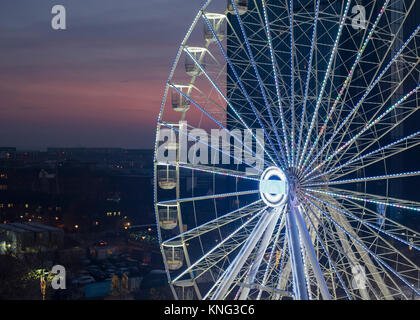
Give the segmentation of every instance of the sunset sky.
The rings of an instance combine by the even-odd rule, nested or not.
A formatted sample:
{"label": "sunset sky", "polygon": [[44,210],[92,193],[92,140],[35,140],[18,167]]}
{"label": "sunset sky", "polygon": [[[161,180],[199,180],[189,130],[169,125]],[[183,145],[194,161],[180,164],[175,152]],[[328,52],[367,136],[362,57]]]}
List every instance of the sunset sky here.
{"label": "sunset sky", "polygon": [[[71,147],[101,147],[152,148],[156,126],[156,121],[167,76],[179,45],[202,2],[198,0],[52,0],[0,0],[0,146],[14,146],[20,149],[43,149],[56,146]],[[65,5],[67,13],[67,30],[53,30],[51,26],[51,8],[57,4]]]}

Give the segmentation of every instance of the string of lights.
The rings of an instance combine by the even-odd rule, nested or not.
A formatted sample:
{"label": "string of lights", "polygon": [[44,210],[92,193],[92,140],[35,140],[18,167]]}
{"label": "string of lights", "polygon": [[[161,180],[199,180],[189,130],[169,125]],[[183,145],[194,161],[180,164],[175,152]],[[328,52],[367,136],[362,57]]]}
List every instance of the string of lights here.
{"label": "string of lights", "polygon": [[321,136],[324,132],[327,127],[328,122],[331,118],[335,109],[350,81],[363,53],[372,37],[374,31],[380,19],[385,11],[386,7],[390,0],[386,0],[382,6],[379,13],[376,18],[366,38],[363,43],[361,48],[358,53],[348,74],[335,100],[331,109],[326,117],[316,138],[312,145],[312,146],[303,163],[301,167],[305,167],[306,162],[308,161],[314,150]]}

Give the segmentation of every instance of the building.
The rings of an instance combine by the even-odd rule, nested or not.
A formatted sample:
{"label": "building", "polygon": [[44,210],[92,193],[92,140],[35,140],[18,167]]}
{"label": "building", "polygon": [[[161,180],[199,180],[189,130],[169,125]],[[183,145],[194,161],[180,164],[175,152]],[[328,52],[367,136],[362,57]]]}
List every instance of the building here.
{"label": "building", "polygon": [[0,224],[0,254],[4,254],[9,251],[15,254],[20,254],[33,253],[41,251],[48,251],[55,250],[61,247],[63,243],[64,233],[62,229],[57,228],[37,223],[27,223],[16,223]]}
{"label": "building", "polygon": [[152,183],[152,166],[153,154],[152,150],[107,148],[51,148],[46,152],[38,153],[39,158],[24,157],[25,151],[19,151],[18,156],[8,159],[0,159],[0,223],[21,222],[36,222],[62,228],[66,231],[82,233],[108,230],[119,231],[124,230],[124,224],[128,222],[138,224],[154,222]]}

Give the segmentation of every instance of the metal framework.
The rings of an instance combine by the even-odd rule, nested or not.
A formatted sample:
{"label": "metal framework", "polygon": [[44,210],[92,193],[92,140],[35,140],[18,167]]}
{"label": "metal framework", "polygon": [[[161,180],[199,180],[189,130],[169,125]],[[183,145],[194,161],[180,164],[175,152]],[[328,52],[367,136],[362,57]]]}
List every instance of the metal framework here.
{"label": "metal framework", "polygon": [[[407,221],[419,221],[420,198],[408,188],[419,184],[420,168],[405,164],[420,156],[420,134],[418,123],[420,76],[420,21],[415,21],[416,1],[402,0],[329,1],[325,0],[207,0],[200,8],[180,45],[167,82],[158,119],[155,152],[154,196],[159,239],[168,280],[175,299],[411,299],[420,296],[420,226]],[[169,161],[163,161],[161,150],[164,145],[175,156]],[[215,139],[198,134],[196,128],[219,133]],[[162,141],[163,129],[170,129],[175,142]],[[253,161],[244,161],[243,152],[252,157]],[[364,9],[365,17],[360,17],[360,7]],[[261,160],[262,167],[255,166]]]}

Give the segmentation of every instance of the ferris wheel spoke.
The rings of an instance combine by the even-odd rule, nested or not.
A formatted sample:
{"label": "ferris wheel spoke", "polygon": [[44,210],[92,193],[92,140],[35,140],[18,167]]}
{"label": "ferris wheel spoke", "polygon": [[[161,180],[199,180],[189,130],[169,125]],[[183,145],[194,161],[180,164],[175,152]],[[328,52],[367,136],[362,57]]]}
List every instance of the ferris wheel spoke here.
{"label": "ferris wheel spoke", "polygon": [[372,194],[365,193],[361,193],[354,191],[347,190],[334,188],[329,188],[335,192],[328,191],[324,191],[315,189],[306,188],[307,192],[308,191],[340,198],[349,199],[368,203],[384,205],[388,206],[407,210],[420,212],[420,203],[418,202],[406,200],[390,197],[384,197]]}
{"label": "ferris wheel spoke", "polygon": [[[185,132],[184,131],[177,128],[172,125],[162,121],[159,121],[160,124],[174,131],[184,135],[189,138],[191,139],[189,140],[203,145],[228,156],[238,163],[242,163],[242,159],[236,157],[229,152],[226,152],[225,150],[217,148],[212,145],[202,141],[202,140]],[[245,161],[244,163],[249,166],[253,167],[255,169],[260,172],[262,172],[263,171],[256,166],[253,166]]]}
{"label": "ferris wheel spoke", "polygon": [[[320,244],[328,260],[329,264],[335,273],[346,295],[349,300],[352,300],[347,288],[342,279],[340,275],[337,271],[337,269],[331,258],[330,254],[329,254],[325,244],[323,242],[310,217],[308,213],[304,210],[305,215],[307,218],[313,231],[314,232],[319,244]],[[311,214],[313,214],[314,216],[314,214],[310,208]]]}
{"label": "ferris wheel spoke", "polygon": [[[231,133],[230,132],[222,123],[216,119],[205,109],[199,105],[191,98],[177,88],[174,84],[170,83],[169,83],[174,89],[191,103],[195,106],[212,120],[230,136],[234,138],[237,141],[252,154],[252,150],[245,144],[235,135]],[[264,158],[259,157],[256,155],[259,159],[265,162]],[[255,137],[256,141],[258,139],[253,135]]]}
{"label": "ferris wheel spoke", "polygon": [[317,259],[316,255],[306,224],[304,220],[303,215],[301,208],[298,207],[290,209],[295,216],[299,232],[300,237],[303,244],[303,248],[310,263],[311,267],[316,279],[319,290],[320,289],[322,296],[324,300],[329,300],[331,299],[321,268]]}
{"label": "ferris wheel spoke", "polygon": [[[270,32],[271,45],[273,49],[274,60],[276,64],[276,73],[280,82],[279,89],[281,93],[280,96],[285,102],[282,104],[287,105],[291,103],[292,97],[289,96],[290,92],[289,83],[287,79],[287,74],[290,74],[290,58],[289,60],[290,52],[290,39],[288,35],[290,31],[289,29],[288,12],[288,4],[286,1],[282,2],[268,0],[264,0],[264,6],[267,17],[268,28]],[[266,24],[265,20],[261,19],[261,23],[264,25]],[[269,15],[274,17],[269,21]],[[267,31],[267,26],[265,28]]]}
{"label": "ferris wheel spoke", "polygon": [[[378,232],[369,226],[364,225],[365,229],[359,228],[359,239],[368,245],[370,249],[376,253],[383,261],[390,263],[399,274],[409,281],[417,282],[420,275],[420,271],[418,267],[399,250],[397,249]],[[381,291],[385,298],[386,299],[390,299],[394,296],[393,292],[397,291],[397,294],[405,295],[401,290],[399,286],[386,268],[380,264],[378,266],[382,271],[384,276],[386,276],[390,283],[382,281],[383,277],[378,278],[378,273],[370,266],[373,264],[367,261],[367,265],[370,269],[376,283],[380,284]],[[342,205],[337,202],[334,206],[339,207],[343,210],[348,211],[349,208]],[[364,220],[366,221],[369,219],[365,217]],[[333,211],[337,214],[337,209]],[[345,219],[344,214],[341,218]],[[366,206],[364,212],[367,209]]]}
{"label": "ferris wheel spoke", "polygon": [[[338,228],[335,232],[332,226],[332,222],[324,218],[322,222],[321,219],[323,218],[321,214],[318,216],[314,211],[315,208],[309,203],[307,203],[306,206],[309,210],[311,214],[317,222],[319,227],[321,227],[324,234],[324,240],[329,251],[330,250],[335,257],[335,265],[346,278],[346,283],[351,284],[351,278],[355,275],[347,273],[347,269],[357,264],[357,260],[354,254],[351,250],[350,246],[344,233]],[[367,294],[364,290],[360,291],[362,296],[356,296],[354,290],[351,291],[353,298],[367,298]]]}
{"label": "ferris wheel spoke", "polygon": [[371,165],[377,162],[393,156],[416,146],[420,144],[420,130],[414,133],[402,138],[388,144],[383,147],[376,149],[366,154],[358,156],[348,161],[343,164],[328,170],[316,175],[307,177],[306,179],[306,183],[313,180],[324,176],[328,174],[333,174],[342,169],[341,173],[331,176],[336,179],[349,174],[355,171],[360,169]]}
{"label": "ferris wheel spoke", "polygon": [[[305,167],[305,165],[310,158],[319,140],[324,133],[328,123],[332,116],[344,92],[348,87],[352,79],[355,69],[358,64],[369,42],[370,41],[380,20],[387,7],[389,0],[387,0],[383,5],[380,10],[378,15],[369,32],[367,36],[364,40],[360,49],[357,54],[352,66],[340,89],[338,94],[334,101],[333,105],[330,110],[323,123],[319,132],[303,162],[301,167]],[[313,25],[316,26],[316,23]]]}
{"label": "ferris wheel spoke", "polygon": [[[190,141],[193,141],[200,144],[204,145],[205,147],[209,147],[228,156],[239,163],[242,163],[242,160],[229,153],[228,153],[221,149],[217,148],[210,144],[204,142],[200,139],[187,133],[182,130],[179,129],[172,125],[162,121],[159,121],[159,125],[160,124],[167,128],[179,133],[180,134],[182,134],[191,139]],[[174,165],[174,163],[170,163],[166,164],[165,162],[165,165]],[[159,162],[155,160],[156,164],[157,163]]]}
{"label": "ferris wheel spoke", "polygon": [[[265,221],[267,217],[267,209],[263,209],[260,213],[258,222],[252,225],[252,230],[248,233],[246,238],[238,244],[238,241],[235,241],[235,246],[233,250],[228,251],[228,254],[241,247],[240,252],[242,252],[245,244],[249,243],[249,237],[254,234],[256,229],[260,227],[262,222],[265,217]],[[237,260],[238,254],[236,256],[225,270],[223,270],[214,284],[208,291],[204,298],[205,299],[209,299],[207,298],[213,299],[214,295],[214,291],[218,290],[220,286],[224,285],[225,277],[229,269]],[[226,249],[222,253],[223,259],[226,255]],[[257,217],[255,216],[251,218],[251,221]],[[251,222],[249,220],[247,223]],[[240,227],[240,229],[244,227]]]}
{"label": "ferris wheel spoke", "polygon": [[262,200],[257,200],[257,201],[227,213],[207,222],[196,227],[183,232],[163,242],[164,243],[183,240],[183,242],[187,242],[199,236],[201,236],[207,233],[238,220],[238,219],[245,218],[252,215],[257,214],[262,210],[267,208],[262,202]]}
{"label": "ferris wheel spoke", "polygon": [[[388,278],[395,286],[395,288],[399,288],[394,279],[389,273],[388,269],[381,264],[375,265],[373,263],[366,254],[366,250],[356,243],[354,244],[361,257],[360,261],[351,250],[347,238],[341,229],[337,229],[340,241],[341,241],[347,253],[347,254],[344,253],[350,263],[354,278],[359,276],[357,271],[360,267],[362,261],[369,270],[370,274],[374,278],[372,279],[378,286],[384,299],[392,299],[393,295],[390,289],[395,290],[388,286],[390,285],[384,282],[384,276],[388,276]],[[328,206],[325,206],[325,210],[329,210],[329,215],[337,222],[347,230],[352,236],[360,241],[368,243],[369,249],[375,250],[374,243],[381,237],[374,232],[372,233],[362,233],[359,227],[357,233],[345,216]],[[396,262],[388,257],[383,255],[384,249],[376,255],[386,262],[390,262],[394,265]],[[371,299],[366,289],[368,289],[363,287],[359,289],[363,299]],[[381,298],[371,285],[369,281],[365,283],[378,300]],[[403,266],[400,263],[395,270],[398,270],[399,276],[406,272],[400,268]],[[328,202],[337,203],[336,207],[341,205],[332,199]],[[412,280],[412,277],[406,277],[406,280]],[[379,272],[384,272],[382,277]],[[363,271],[363,277],[366,276]]]}
{"label": "ferris wheel spoke", "polygon": [[[276,146],[279,150],[285,167],[288,162],[288,154],[285,150],[287,140],[284,138],[287,129],[284,122],[284,111],[281,102],[283,98],[280,92],[279,81],[284,85],[284,80],[279,74],[276,69],[278,65],[272,45],[272,39],[265,0],[253,0],[258,17],[257,24],[261,26],[256,33],[262,33],[266,36],[254,37],[248,39],[250,45],[254,50],[253,56],[258,73],[260,76],[261,89],[267,99],[268,108],[262,106],[263,109],[266,109],[269,116],[270,126],[274,132],[277,144]],[[279,108],[276,107],[276,103],[279,104]],[[263,69],[259,66],[264,64]],[[265,62],[258,62],[259,59]],[[283,139],[280,135],[283,134]],[[274,89],[272,88],[274,83]]]}
{"label": "ferris wheel spoke", "polygon": [[[334,127],[334,131],[338,127],[338,123],[344,124],[349,127],[357,113],[354,109],[359,108],[360,104],[364,102],[376,84],[381,92],[377,97],[371,96],[370,102],[380,106],[385,103],[381,102],[377,103],[379,97],[379,101],[385,96],[390,96],[381,91],[384,89],[379,88],[379,80],[380,82],[389,68],[390,67],[395,66],[396,71],[397,70],[401,69],[401,61],[417,61],[418,53],[409,50],[405,53],[402,51],[406,49],[408,44],[418,33],[418,28],[417,27],[404,44],[399,49],[394,47],[399,44],[399,41],[401,36],[401,28],[403,27],[403,23],[414,6],[414,1],[405,9],[397,9],[398,5],[397,2],[393,2],[388,5],[389,10],[385,10],[383,11],[388,21],[388,27],[390,28],[391,40],[386,39],[383,35],[385,30],[382,28],[376,33],[376,37],[372,39],[373,45],[379,48],[384,45],[384,49],[385,51],[381,59],[378,55],[378,62],[372,64],[372,68],[369,70],[358,70],[364,73],[375,72],[370,83],[366,83],[367,90],[359,93],[363,95],[357,103],[352,103],[356,106],[351,111],[349,115],[351,117],[346,117],[344,123],[338,121]],[[388,53],[397,52],[387,64],[378,77],[377,76],[385,62],[388,56]],[[396,85],[395,81],[387,81],[391,87]],[[330,152],[331,146],[328,141],[327,155]],[[339,114],[341,115],[344,104],[344,100]],[[396,24],[398,25],[397,30],[391,26]],[[341,135],[340,144],[345,135]],[[354,99],[349,96],[351,103]],[[401,73],[407,73],[405,70]],[[398,85],[401,81],[397,81]],[[398,74],[398,71],[393,73]]]}
{"label": "ferris wheel spoke", "polygon": [[217,300],[224,299],[229,290],[232,284],[235,280],[248,258],[251,253],[255,248],[257,243],[261,238],[264,232],[268,226],[276,216],[271,214],[271,211],[266,210],[262,216],[258,223],[254,228],[249,237],[239,252],[220,278],[220,283],[216,283],[213,287],[209,292],[215,291],[214,292],[211,297],[212,300]]}
{"label": "ferris wheel spoke", "polygon": [[[384,137],[394,129],[402,124],[407,119],[420,109],[417,99],[418,95],[417,93],[420,86],[420,83],[417,87],[404,96],[397,102],[378,116],[377,116],[381,109],[382,104],[378,108],[374,116],[363,125],[370,127],[365,132],[369,130],[375,135],[375,139],[359,139],[362,134],[356,133],[355,134],[356,141],[358,139],[357,147],[360,151],[357,153],[362,153],[367,150],[371,146]],[[400,81],[400,82],[395,88],[386,101],[387,102],[391,99],[400,87],[402,87],[402,83],[410,76],[412,71],[416,69],[419,64],[418,60]],[[327,162],[326,167],[332,167],[341,161],[342,158],[351,152],[341,152],[337,158],[332,157]],[[394,113],[398,113],[398,118],[396,121]],[[348,151],[354,142],[354,141],[348,146]],[[347,134],[352,135],[353,133],[348,130]],[[340,143],[341,143],[345,135],[342,135]],[[404,100],[410,97],[412,98],[409,100]],[[412,94],[416,94],[415,95],[411,97]]]}
{"label": "ferris wheel spoke", "polygon": [[308,280],[305,273],[305,269],[303,253],[303,248],[301,248],[301,244],[300,240],[299,233],[294,212],[289,208],[286,218],[286,229],[289,246],[289,253],[291,265],[293,284],[293,294],[295,299],[302,300],[309,300],[307,282]]}
{"label": "ferris wheel spoke", "polygon": [[[249,43],[245,30],[234,0],[230,0],[235,11],[238,23],[241,30],[242,34],[249,57],[254,70],[255,75],[264,101],[265,107],[268,113],[272,127],[272,131],[274,131],[278,146],[281,146],[282,144],[278,134],[277,126],[276,125],[271,111],[271,107],[262,84],[263,83],[261,77],[257,68],[255,60],[251,49]],[[275,153],[278,160],[281,163],[279,156],[277,151],[272,144],[271,139],[267,134],[267,138],[269,139],[270,145],[272,145],[273,151]]]}
{"label": "ferris wheel spoke", "polygon": [[263,208],[248,220],[242,224],[224,239],[193,263],[185,270],[172,280],[173,283],[181,279],[187,274],[193,272],[197,273],[196,279],[200,278],[204,273],[208,272],[211,268],[225,259],[238,248],[247,240],[249,234],[243,231],[248,227],[253,229],[260,218],[267,208]]}
{"label": "ferris wheel spoke", "polygon": [[275,85],[278,106],[279,108],[281,124],[283,136],[283,143],[285,147],[286,151],[286,156],[284,156],[283,148],[281,143],[280,145],[281,151],[284,159],[284,163],[290,162],[290,155],[287,136],[285,120],[284,119],[284,114],[282,105],[280,96],[281,97],[278,79],[278,73],[277,73],[275,57],[272,43],[271,36],[270,24],[268,20],[267,11],[266,7],[265,0],[262,0],[263,11],[264,21],[269,50],[270,52],[270,58],[272,66],[273,74]]}
{"label": "ferris wheel spoke", "polygon": [[312,205],[314,207],[325,217],[329,220],[338,228],[342,231],[363,249],[379,263],[389,270],[392,273],[401,281],[417,294],[419,294],[420,296],[420,291],[417,289],[409,282],[403,277],[395,270],[392,268],[384,261],[368,248],[359,240],[349,232],[341,225],[327,214],[313,202],[312,201],[308,199],[308,200]]}
{"label": "ferris wheel spoke", "polygon": [[[263,130],[264,134],[267,138],[272,149],[272,151],[281,165],[282,163],[270,137],[266,130],[266,128],[263,123],[259,114],[258,113],[243,84],[227,54],[209,21],[203,11],[202,16],[208,26],[214,37],[219,47],[235,78],[252,110],[254,114],[257,119],[260,126]],[[267,153],[270,159],[274,163],[276,163],[269,153]],[[234,114],[240,117],[238,113],[237,113],[233,107]],[[257,143],[260,143],[258,139],[257,138]],[[276,127],[271,129],[276,130]],[[230,103],[228,104],[232,107]],[[266,149],[263,147],[264,151]],[[244,126],[249,128],[246,125]],[[226,101],[228,103],[227,98]]]}
{"label": "ferris wheel spoke", "polygon": [[[358,129],[348,130],[345,135],[341,136],[341,142],[336,143],[337,151],[340,145],[342,146],[346,145],[342,141],[345,136],[352,136],[357,138],[351,144],[346,147],[344,152],[339,152],[334,156],[329,157],[328,160],[325,160],[324,170],[328,170],[339,164],[355,158],[367,151],[374,145],[381,142],[382,140],[387,141],[389,138],[388,133],[392,134],[392,130],[402,128],[404,121],[415,114],[420,108],[417,102],[408,101],[403,104],[399,105],[391,112],[386,115],[377,123],[369,128],[369,131],[364,132],[362,135],[358,136]],[[359,123],[359,128],[363,126],[365,129],[368,125],[368,120]],[[395,114],[398,114],[398,118],[395,120]],[[331,143],[329,150],[332,146]]]}
{"label": "ferris wheel spoke", "polygon": [[[415,38],[420,30],[420,24],[399,49],[396,53],[387,64],[380,74],[376,77],[365,91],[363,95],[360,99],[351,110],[348,114],[343,121],[339,122],[339,126],[334,131],[331,136],[328,140],[322,147],[318,153],[314,156],[304,171],[305,174],[311,168],[313,164],[323,153],[328,146],[330,146],[334,139],[344,126],[350,124],[357,111],[371,92],[373,88],[375,88],[382,79],[389,69],[398,59],[402,53],[407,47],[410,42]],[[347,135],[343,134],[340,136],[343,138]]]}
{"label": "ferris wheel spoke", "polygon": [[190,170],[212,174],[214,174],[232,177],[242,179],[254,181],[260,181],[260,179],[254,178],[246,175],[246,172],[239,171],[213,166],[209,166],[197,164],[193,164],[180,162],[181,163],[175,164],[169,164],[174,166],[178,165],[178,167]]}
{"label": "ferris wheel spoke", "polygon": [[241,285],[239,300],[246,300],[248,297],[250,291],[254,284],[255,278],[260,267],[264,255],[267,249],[278,221],[279,221],[280,217],[284,215],[284,207],[282,208],[277,208],[273,210],[273,217],[264,232],[264,234],[257,250],[254,260],[250,266],[245,279],[242,286]]}
{"label": "ferris wheel spoke", "polygon": [[[270,253],[261,283],[261,289],[260,287],[256,300],[260,300],[263,290],[263,288],[266,288],[267,282],[267,278],[268,280],[270,269],[271,273],[275,267],[278,261],[273,261],[274,253],[277,248],[281,231],[283,230],[285,223],[285,215],[283,210],[280,223],[277,231],[273,241],[272,242],[272,247]],[[274,266],[272,265],[273,262],[276,264]]]}
{"label": "ferris wheel spoke", "polygon": [[418,176],[420,175],[420,171],[410,171],[408,172],[396,173],[383,175],[373,176],[361,178],[348,179],[340,180],[335,180],[333,177],[330,181],[305,184],[303,185],[306,187],[323,186],[347,184],[354,183],[365,182],[385,180],[409,177]]}
{"label": "ferris wheel spoke", "polygon": [[[393,283],[396,282],[389,275],[388,271],[380,264],[375,265],[369,257],[369,254],[357,243],[351,244],[348,240],[346,234],[341,229],[336,228],[335,234],[342,245],[341,252],[348,262],[348,265],[342,267],[351,269],[351,276],[347,279],[349,284],[353,286],[353,282],[357,277],[361,277],[365,278],[365,286],[359,287],[358,289],[360,294],[357,298],[367,300],[371,299],[367,289],[368,289],[375,295],[376,299],[382,299],[373,287],[370,281],[375,281],[383,296],[389,298],[391,295],[388,285],[384,283],[384,276],[388,276]],[[330,216],[335,218],[335,220],[354,237],[362,241],[364,241],[344,216],[338,213],[330,207],[324,206],[327,211],[329,210]],[[368,268],[369,274],[361,273],[362,263]],[[359,259],[355,254],[357,250],[360,257]],[[353,244],[356,249],[355,252],[352,248]],[[329,221],[331,229],[333,224]],[[334,202],[334,199],[331,199],[330,202]],[[354,289],[352,293],[356,293]],[[382,272],[383,276],[379,273]]]}
{"label": "ferris wheel spoke", "polygon": [[297,161],[296,165],[298,165],[300,155],[301,141],[303,133],[305,116],[306,114],[306,107],[308,99],[309,85],[310,78],[312,70],[312,66],[313,56],[315,46],[318,21],[319,9],[320,4],[320,0],[317,0],[316,5],[314,17],[313,27],[311,40],[311,44],[309,58],[307,69],[306,79],[305,84],[304,98],[301,115],[301,120],[300,124],[298,140],[296,157]]}
{"label": "ferris wheel spoke", "polygon": [[291,103],[290,107],[291,113],[291,123],[290,127],[291,137],[290,143],[291,147],[291,157],[289,161],[289,167],[294,166],[295,132],[295,108],[294,104],[295,100],[294,98],[295,90],[294,88],[295,84],[294,55],[295,50],[294,50],[293,17],[293,0],[289,0],[289,4],[288,8],[289,14],[290,41],[290,78],[291,76],[290,85],[290,89]]}
{"label": "ferris wheel spoke", "polygon": [[[202,90],[196,86],[192,84],[191,83],[191,88],[196,90],[199,94],[199,98],[207,100],[215,107],[215,110],[213,112],[215,117],[217,114],[218,113],[226,113],[226,109],[217,101],[211,97],[211,93],[209,94],[208,92],[207,94]],[[213,91],[213,89],[217,91],[215,88],[212,88]],[[191,96],[191,92],[190,95],[188,96]]]}
{"label": "ferris wheel spoke", "polygon": [[[222,44],[220,41],[207,17],[205,12],[203,10],[202,16],[213,36],[219,47],[225,59],[233,73],[235,78],[252,109],[259,123],[261,128],[264,130],[264,134],[269,138],[261,119],[260,118],[257,111],[253,105],[251,100],[246,92],[244,87],[224,49]],[[210,82],[219,94],[228,105],[245,128],[247,128],[252,134],[252,131],[240,115],[227,98],[218,87],[203,68],[201,67],[202,70]],[[272,162],[272,163],[276,163],[275,162],[271,155],[267,151],[258,139],[257,139],[253,133],[252,135],[256,142],[258,144],[262,147],[264,151]],[[196,63],[200,63],[192,57]],[[272,151],[275,152],[275,150]]]}
{"label": "ferris wheel spoke", "polygon": [[404,226],[383,214],[381,214],[357,202],[350,199],[344,199],[344,201],[348,203],[348,207],[352,206],[356,208],[354,209],[359,212],[363,212],[364,216],[366,217],[365,220],[375,221],[383,229],[387,231],[391,235],[399,237],[404,236],[406,240],[409,244],[409,249],[413,245],[420,247],[420,236],[419,232],[415,231],[408,227]]}
{"label": "ferris wheel spoke", "polygon": [[328,79],[330,75],[332,64],[337,52],[338,48],[338,44],[341,37],[342,31],[344,25],[351,0],[347,0],[344,8],[343,13],[340,19],[340,22],[337,34],[335,39],[333,48],[329,59],[327,68],[321,85],[320,92],[318,96],[313,114],[305,141],[302,153],[298,162],[298,167],[300,167],[303,159],[306,153],[309,141],[311,138],[311,134],[316,120],[318,116],[318,112],[327,83]]}
{"label": "ferris wheel spoke", "polygon": [[[279,257],[276,256],[276,261],[275,268],[279,267],[276,287],[275,285],[276,290],[285,290],[287,286],[287,280],[289,277],[291,270],[291,264],[290,259],[287,258],[288,246],[288,238],[286,230],[283,237],[283,246]],[[272,296],[272,300],[278,300],[281,296],[279,291]]]}
{"label": "ferris wheel spoke", "polygon": [[[283,267],[279,273],[279,275],[277,279],[276,288],[277,290],[284,291],[288,288],[292,289],[291,290],[289,294],[292,298],[294,298],[293,293],[293,282],[291,278],[291,272],[292,274],[291,265],[291,260],[287,253],[285,253],[284,256],[283,263]],[[280,292],[276,292],[274,296],[273,296],[271,300],[278,300],[283,296],[285,296]],[[285,239],[285,244],[287,244],[287,251],[289,251],[289,245]]]}
{"label": "ferris wheel spoke", "polygon": [[[302,72],[299,65],[299,56],[303,56],[308,46],[310,47],[309,66],[304,66],[307,70],[307,83],[309,83],[309,78],[311,71],[314,46],[314,39],[315,33],[312,34],[312,38],[309,45],[304,45],[299,48],[299,41],[308,38],[306,28],[301,25],[302,21],[298,21],[300,14],[310,14],[304,7],[299,8],[299,0],[297,3],[299,12],[295,13],[294,8],[296,4],[293,0],[285,1],[289,34],[288,40],[289,42],[289,51],[287,54],[289,57],[287,65],[289,65],[290,86],[290,95],[292,98],[289,103],[290,117],[290,136],[291,156],[290,167],[296,167],[297,165],[300,148],[304,127],[304,121],[306,113],[306,105],[304,101],[302,108],[300,127],[297,115],[297,105],[301,105],[303,100],[307,99],[308,92],[304,92],[304,86]],[[319,20],[315,18],[313,30],[315,32]],[[317,16],[320,8],[316,7],[314,15]],[[309,86],[305,88],[309,90]]]}
{"label": "ferris wheel spoke", "polygon": [[[260,145],[269,158],[274,162],[271,157],[271,155],[267,153],[267,151],[261,143],[260,141],[255,135],[240,115],[233,107],[229,101],[210,77],[203,67],[201,66],[200,62],[196,60],[194,56],[190,53],[186,47],[184,49],[190,57],[203,73],[205,74],[209,81],[220,95],[234,112],[244,127],[247,128],[256,142],[256,143]],[[217,120],[208,112],[201,107],[191,98],[187,95],[181,91],[173,84],[170,81],[169,84],[180,94],[191,103],[199,109],[211,119],[220,127],[224,129],[226,133],[227,133],[236,140],[240,142],[240,144],[248,149],[252,155],[252,151],[240,141],[236,136],[231,134],[229,130],[228,130]],[[259,158],[262,160],[267,164],[266,160]]]}
{"label": "ferris wheel spoke", "polygon": [[326,205],[343,214],[350,218],[359,222],[366,226],[367,226],[390,237],[415,249],[419,251],[420,251],[420,247],[417,246],[410,242],[400,238],[372,224],[365,220],[360,218],[349,212],[339,208],[321,199],[310,194],[306,194],[312,198],[317,200],[325,205]]}
{"label": "ferris wheel spoke", "polygon": [[334,152],[329,155],[321,162],[314,168],[308,172],[305,176],[309,176],[311,174],[315,171],[320,169],[323,166],[330,160],[339,153],[348,148],[361,136],[368,130],[373,126],[374,126],[384,118],[388,114],[404,102],[408,98],[415,93],[420,89],[420,83],[415,88],[408,93],[396,103],[389,107],[374,120],[365,125],[365,127],[340,147],[335,150]]}
{"label": "ferris wheel spoke", "polygon": [[228,197],[242,196],[247,195],[259,193],[259,190],[247,190],[249,191],[245,191],[226,193],[209,195],[193,197],[184,198],[169,200],[158,202],[158,205],[175,205],[179,203],[196,201],[214,199]]}
{"label": "ferris wheel spoke", "polygon": [[[374,263],[369,257],[368,253],[356,243],[351,244],[347,239],[346,233],[339,229],[336,233],[345,250],[353,250],[352,247],[353,244],[357,251],[342,251],[343,255],[347,261],[346,264],[343,260],[341,266],[342,269],[346,268],[351,270],[351,272],[345,272],[349,285],[355,286],[354,281],[360,281],[359,277],[363,277],[363,286],[352,288],[354,299],[371,300],[372,298],[369,291],[374,295],[375,299],[382,300],[384,296],[388,300],[391,295],[389,290],[389,286],[384,283],[385,276],[389,276],[388,271],[379,263]],[[364,268],[367,267],[369,272],[368,274],[364,274]],[[355,252],[358,252],[360,256],[358,259]],[[377,284],[377,287],[373,288],[373,284]],[[363,274],[362,272],[356,270],[363,270]],[[360,294],[356,294],[358,290]],[[378,294],[378,287],[380,291]],[[391,281],[395,281],[392,278]]]}

